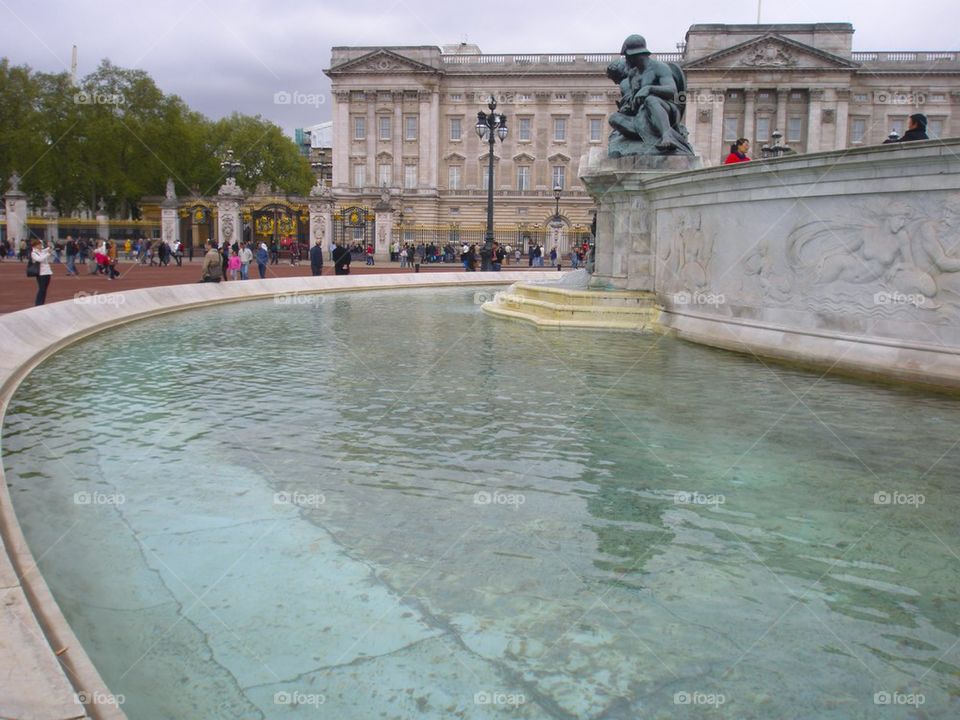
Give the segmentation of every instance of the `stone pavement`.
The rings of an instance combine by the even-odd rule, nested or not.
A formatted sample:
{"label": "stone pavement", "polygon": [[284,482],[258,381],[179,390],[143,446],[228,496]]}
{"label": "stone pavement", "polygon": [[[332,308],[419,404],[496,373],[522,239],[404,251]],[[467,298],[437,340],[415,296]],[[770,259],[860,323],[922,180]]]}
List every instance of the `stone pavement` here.
{"label": "stone pavement", "polygon": [[[106,293],[157,286],[198,283],[200,274],[200,258],[196,257],[192,264],[185,260],[181,268],[172,263],[169,267],[147,266],[121,260],[118,265],[122,277],[112,281],[102,275],[89,275],[86,267],[78,267],[78,277],[67,276],[65,264],[53,265],[54,276],[48,289],[47,303],[73,299],[80,293]],[[0,265],[0,314],[32,307],[36,292],[36,280],[26,277],[25,263],[7,258]],[[398,262],[382,262],[369,267],[361,260],[351,264],[351,275],[394,273],[414,273],[413,269],[400,268]],[[311,275],[309,263],[294,266],[282,263],[268,266],[267,278],[306,277]],[[421,273],[454,272],[463,271],[459,263],[422,264]],[[524,258],[519,266],[505,265],[503,270],[544,271],[552,268],[528,268]],[[333,264],[326,258],[322,275],[333,275]],[[251,282],[259,278],[255,265],[251,269]]]}

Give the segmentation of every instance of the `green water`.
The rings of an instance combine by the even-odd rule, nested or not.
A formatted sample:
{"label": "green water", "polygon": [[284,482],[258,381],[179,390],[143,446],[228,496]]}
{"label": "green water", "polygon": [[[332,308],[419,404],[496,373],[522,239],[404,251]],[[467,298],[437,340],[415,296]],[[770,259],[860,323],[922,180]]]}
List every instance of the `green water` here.
{"label": "green water", "polygon": [[652,336],[545,333],[482,315],[472,289],[341,295],[298,303],[247,303],[174,315],[105,333],[57,354],[31,375],[15,395],[3,428],[3,459],[17,514],[51,589],[104,679],[131,719],[178,718],[954,718],[960,716],[959,539],[960,403],[950,398],[833,379]]}

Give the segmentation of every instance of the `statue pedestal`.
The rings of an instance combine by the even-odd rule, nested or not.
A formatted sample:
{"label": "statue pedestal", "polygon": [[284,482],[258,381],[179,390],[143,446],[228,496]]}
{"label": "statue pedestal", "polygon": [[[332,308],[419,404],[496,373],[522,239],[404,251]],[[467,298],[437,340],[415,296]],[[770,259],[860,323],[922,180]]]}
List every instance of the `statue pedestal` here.
{"label": "statue pedestal", "polygon": [[595,266],[590,288],[652,291],[654,287],[655,269],[655,249],[652,242],[655,231],[655,218],[645,186],[647,181],[669,174],[698,169],[703,165],[699,156],[679,155],[606,157],[598,147],[582,158],[579,175],[588,192],[598,205],[595,245]]}

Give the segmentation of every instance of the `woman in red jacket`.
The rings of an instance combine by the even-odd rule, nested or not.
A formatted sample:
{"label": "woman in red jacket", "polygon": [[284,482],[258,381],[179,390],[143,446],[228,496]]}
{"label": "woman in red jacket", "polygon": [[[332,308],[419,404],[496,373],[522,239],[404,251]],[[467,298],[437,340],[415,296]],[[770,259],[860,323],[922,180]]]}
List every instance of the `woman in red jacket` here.
{"label": "woman in red jacket", "polygon": [[731,145],[731,151],[723,163],[727,164],[750,161],[750,159],[746,154],[749,149],[749,142],[746,138],[741,138]]}

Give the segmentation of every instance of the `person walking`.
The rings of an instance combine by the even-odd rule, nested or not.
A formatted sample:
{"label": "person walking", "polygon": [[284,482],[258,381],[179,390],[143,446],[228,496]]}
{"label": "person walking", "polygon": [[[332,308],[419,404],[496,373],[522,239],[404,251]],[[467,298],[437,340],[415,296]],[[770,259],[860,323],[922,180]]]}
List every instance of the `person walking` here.
{"label": "person walking", "polygon": [[323,263],[323,246],[319,243],[315,243],[309,252],[309,256],[312,276],[318,276],[322,275]]}
{"label": "person walking", "polygon": [[261,243],[257,253],[256,257],[260,279],[265,279],[267,266],[269,262],[270,258],[269,252],[266,243]]}
{"label": "person walking", "polygon": [[202,262],[200,282],[204,283],[209,282],[220,283],[222,274],[221,267],[221,256],[212,240],[207,240],[207,251]]}
{"label": "person walking", "polygon": [[[39,306],[45,303],[47,293],[52,277],[52,270],[50,263],[53,252],[50,247],[44,247],[39,239],[35,239],[31,241],[31,248],[30,261],[39,265],[36,276],[38,288],[35,299],[35,306]],[[28,274],[31,268],[28,265]]]}
{"label": "person walking", "polygon": [[175,240],[173,247],[173,257],[176,262],[178,267],[182,267],[183,251],[183,243],[179,240]]}
{"label": "person walking", "polygon": [[234,281],[238,279],[238,273],[241,267],[241,259],[236,251],[231,250],[227,265],[231,281]]}
{"label": "person walking", "polygon": [[338,242],[335,247],[333,254],[335,270],[335,275],[347,275],[350,271],[351,253],[349,249],[343,246]]}
{"label": "person walking", "polygon": [[241,242],[240,245],[240,253],[239,253],[241,265],[240,270],[241,279],[245,280],[249,280],[249,267],[253,259],[253,254],[245,242]]}
{"label": "person walking", "polygon": [[79,249],[77,244],[70,234],[66,239],[65,253],[66,257],[66,267],[68,276],[77,276],[76,265],[76,259]]}

